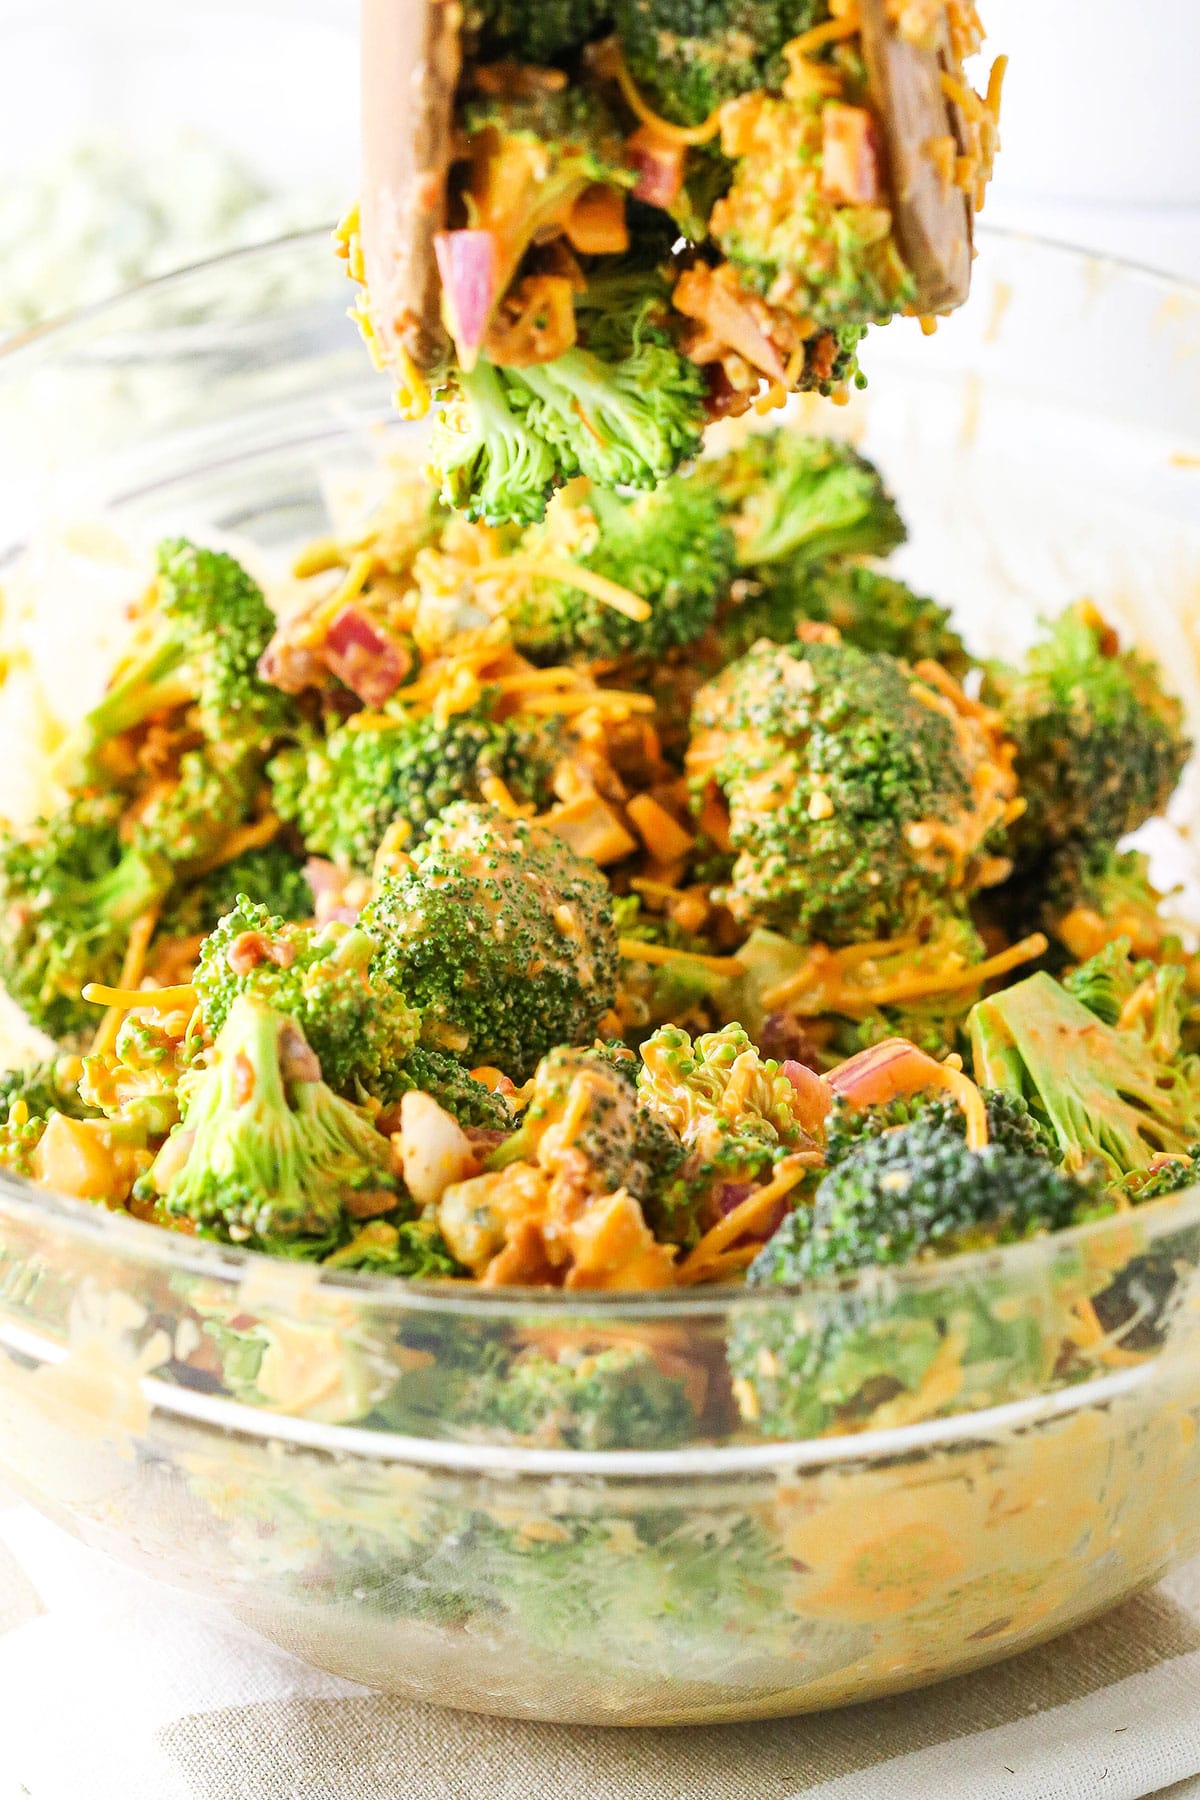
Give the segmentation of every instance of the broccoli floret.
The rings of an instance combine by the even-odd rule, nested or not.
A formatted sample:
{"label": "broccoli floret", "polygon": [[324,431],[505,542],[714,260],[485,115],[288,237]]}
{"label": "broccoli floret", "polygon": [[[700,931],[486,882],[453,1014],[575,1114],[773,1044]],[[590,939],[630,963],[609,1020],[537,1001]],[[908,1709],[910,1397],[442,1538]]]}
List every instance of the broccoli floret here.
{"label": "broccoli floret", "polygon": [[812,569],[833,559],[868,555],[883,556],[904,541],[907,531],[874,465],[845,443],[781,428],[749,435],[736,449],[701,463],[696,474],[715,486],[732,520],[739,564],[761,571],[764,566],[784,569],[797,586]]}
{"label": "broccoli floret", "polygon": [[512,404],[509,383],[487,362],[482,360],[469,372],[458,370],[452,390],[435,419],[428,446],[427,472],[445,505],[488,524],[531,523],[542,518],[550,494],[565,478],[553,448]]}
{"label": "broccoli floret", "polygon": [[552,361],[509,372],[511,404],[521,407],[525,426],[550,446],[563,478],[584,473],[599,488],[652,489],[699,451],[706,419],[707,385],[703,373],[658,333],[647,331],[620,360],[604,361],[589,349],[573,348]]}
{"label": "broccoli floret", "polygon": [[296,921],[312,917],[315,900],[301,861],[285,845],[277,841],[249,851],[191,881],[176,886],[159,920],[156,936],[160,938],[185,938],[209,933],[225,914],[234,910],[239,894],[248,894],[272,916]]}
{"label": "broccoli floret", "polygon": [[763,565],[745,596],[725,609],[718,622],[722,663],[744,654],[760,637],[782,643],[794,638],[800,622],[826,623],[836,627],[844,641],[866,650],[884,652],[913,664],[934,659],[960,680],[971,664],[961,638],[950,625],[948,611],[933,600],[916,593],[904,583],[869,568],[835,563],[822,567],[797,569],[787,561],[776,567]]}
{"label": "broccoli floret", "polygon": [[78,1090],[82,1069],[78,1057],[66,1055],[11,1070],[0,1076],[0,1125],[12,1120],[14,1110],[23,1107],[25,1118],[44,1117],[54,1110],[74,1118],[94,1117],[95,1109],[84,1101]]}
{"label": "broccoli floret", "polygon": [[260,782],[262,745],[240,752],[227,752],[224,746],[213,744],[200,750],[188,751],[180,758],[177,779],[152,788],[145,800],[138,805],[130,841],[146,854],[159,856],[186,875],[189,865],[201,864],[220,850],[231,832],[251,815]]}
{"label": "broccoli floret", "polygon": [[406,1092],[419,1091],[429,1095],[466,1130],[474,1128],[507,1132],[514,1128],[514,1114],[503,1094],[493,1091],[472,1076],[453,1058],[418,1044],[391,1073],[386,1098],[392,1103]]}
{"label": "broccoli floret", "polygon": [[553,1045],[588,1042],[613,1000],[617,950],[609,888],[596,866],[576,856],[562,841],[540,827],[461,802],[447,809],[415,852],[412,867],[397,876],[384,876],[360,923],[381,943],[375,973],[405,993],[422,1015],[422,1042],[458,1057],[465,1065],[494,1064],[515,1080],[523,1080]]}
{"label": "broccoli floret", "polygon": [[1195,1186],[1200,1179],[1200,1143],[1190,1145],[1187,1154],[1158,1157],[1147,1169],[1134,1170],[1118,1184],[1118,1188],[1135,1206]]}
{"label": "broccoli floret", "polygon": [[461,1277],[465,1272],[450,1252],[436,1225],[429,1219],[416,1219],[398,1223],[377,1218],[362,1226],[346,1244],[323,1259],[324,1267],[366,1271],[411,1279],[441,1279]]}
{"label": "broccoli floret", "polygon": [[112,1045],[84,1057],[78,1095],[86,1105],[146,1144],[161,1142],[180,1117],[179,1089],[183,1080],[195,1067],[202,1052],[202,1040],[186,1031],[187,1006],[173,1022],[179,1027],[178,1036],[161,1016],[135,1011],[126,1015]]}
{"label": "broccoli floret", "polygon": [[185,1116],[138,1187],[141,1194],[159,1196],[167,1216],[190,1221],[199,1234],[292,1257],[320,1258],[349,1241],[362,1218],[395,1214],[399,1223],[412,1216],[391,1166],[390,1143],[375,1130],[369,1114],[335,1095],[322,1079],[319,1063],[296,1020],[246,993],[236,997],[212,1051],[212,1062],[187,1085]]}
{"label": "broccoli floret", "polygon": [[284,920],[239,894],[234,910],[223,918],[201,946],[194,982],[205,1030],[213,1037],[222,1031],[237,997],[246,994],[297,1020],[319,1059],[324,1080],[339,1093],[388,1093],[394,1072],[416,1045],[420,1020],[401,992],[374,970],[377,942],[364,931],[335,921],[319,928]]}
{"label": "broccoli floret", "polygon": [[1067,1168],[1078,1169],[1099,1161],[1114,1181],[1152,1164],[1159,1155],[1185,1154],[1200,1135],[1200,1078],[1194,1060],[1178,1055],[1178,981],[1152,993],[1149,1032],[1140,1020],[1128,1029],[1111,1026],[1046,973],[1038,973],[976,1004],[969,1020],[976,1080],[1024,1098],[1036,1116],[1055,1133]]}
{"label": "broccoli floret", "polygon": [[[920,1120],[929,1125],[965,1136],[966,1124],[962,1110],[952,1098],[931,1093],[919,1093],[862,1109],[851,1108],[844,1100],[836,1099],[825,1128],[825,1158],[828,1169],[837,1166],[867,1141]],[[1052,1133],[1035,1117],[1023,1097],[994,1090],[983,1090],[989,1142],[1012,1154],[1040,1157],[1054,1163],[1060,1162],[1062,1153]]]}
{"label": "broccoli floret", "polygon": [[695,1425],[695,1410],[682,1377],[660,1368],[649,1351],[638,1344],[599,1345],[592,1347],[568,1345],[553,1353],[534,1345],[504,1365],[480,1371],[466,1380],[454,1406],[455,1421],[502,1439],[532,1445],[578,1449],[636,1448],[684,1442]]}
{"label": "broccoli floret", "polygon": [[955,691],[947,676],[935,696],[896,659],[839,643],[815,642],[779,646],[760,644],[701,691],[695,702],[686,763],[695,811],[708,830],[724,831],[735,858],[724,897],[736,918],[837,945],[898,934],[948,894],[969,892],[976,883],[979,853],[1002,819],[1012,785],[999,740],[986,719],[955,703]]}
{"label": "broccoli floret", "polygon": [[289,727],[294,717],[292,701],[258,677],[257,664],[274,631],[275,618],[258,585],[233,558],[177,538],[159,544],[153,610],[143,621],[144,639],[123,665],[101,701],[86,717],[75,747],[86,766],[91,765],[109,739],[184,705],[193,708],[205,737],[214,743],[255,747]]}
{"label": "broccoli floret", "polygon": [[992,1143],[977,1151],[968,1148],[962,1130],[929,1110],[905,1126],[865,1137],[836,1163],[819,1184],[812,1207],[793,1211],[752,1265],[747,1278],[755,1283],[788,1283],[875,1266],[897,1266],[918,1257],[949,1255],[986,1245],[1012,1243],[1035,1233],[1061,1229],[1102,1204],[1104,1190],[1094,1175],[1078,1176],[1055,1166],[1043,1155]]}
{"label": "broccoli floret", "polygon": [[527,0],[484,0],[467,11],[467,29],[478,34],[480,57],[486,60],[502,56],[539,65],[554,64],[602,35],[612,11],[606,0],[557,0],[552,4],[530,5]]}
{"label": "broccoli floret", "polygon": [[823,181],[828,113],[826,96],[814,91],[800,95],[748,94],[727,107],[721,118],[721,149],[734,164],[731,187],[711,208],[709,232],[746,287],[781,302],[792,315],[819,320],[823,325],[859,327],[887,321],[915,300],[916,285],[896,246],[888,207],[848,204]]}
{"label": "broccoli floret", "polygon": [[519,1129],[492,1157],[489,1166],[496,1169],[520,1160],[534,1161],[545,1133],[561,1122],[569,1109],[576,1122],[571,1148],[586,1162],[586,1180],[596,1193],[611,1193],[622,1187],[644,1204],[657,1200],[684,1160],[684,1149],[673,1132],[637,1100],[637,1060],[614,1058],[599,1047],[592,1049],[557,1047],[540,1061]]}
{"label": "broccoli floret", "polygon": [[10,832],[0,839],[0,980],[33,1024],[59,1040],[88,1036],[98,1020],[96,1010],[80,999],[81,988],[90,981],[117,984],[134,922],[157,904],[170,887],[170,870],[164,859],[123,844],[120,826],[123,805],[115,795],[98,799],[82,798],[22,832]]}
{"label": "broccoli floret", "polygon": [[766,86],[778,86],[786,70],[781,54],[784,44],[828,15],[825,0],[681,0],[616,0],[615,13],[618,33],[629,70],[645,99],[662,115],[681,124],[698,124],[733,96]]}
{"label": "broccoli floret", "polygon": [[457,800],[480,800],[482,781],[497,776],[519,800],[543,807],[548,803],[550,778],[559,754],[554,722],[513,717],[497,723],[485,703],[439,723],[431,713],[413,719],[397,718],[394,725],[367,730],[344,726],[316,745],[286,749],[268,765],[278,814],[296,824],[310,852],[325,855],[366,874],[388,827],[401,819],[411,825],[413,838],[419,840],[448,805]]}
{"label": "broccoli floret", "polygon": [[[534,659],[560,660],[564,657],[608,658],[627,653],[656,656],[671,646],[691,643],[707,629],[732,577],[733,541],[712,488],[694,478],[679,474],[651,493],[631,499],[602,491],[592,492],[571,508],[580,543],[575,561],[646,600],[652,609],[649,619],[638,623],[583,591],[560,582],[537,581],[508,615],[514,641]],[[536,556],[543,541],[550,551],[563,532],[566,496],[555,503],[560,516],[522,543],[521,549]]]}
{"label": "broccoli floret", "polygon": [[1181,703],[1163,689],[1158,668],[1134,650],[1121,650],[1116,635],[1089,604],[1066,611],[1029,655],[1022,670],[992,669],[988,693],[1000,706],[1006,730],[1017,746],[1016,769],[1026,808],[1013,833],[1019,860],[1029,863],[1068,843],[1084,850],[1111,845],[1165,807],[1192,747],[1184,732]]}

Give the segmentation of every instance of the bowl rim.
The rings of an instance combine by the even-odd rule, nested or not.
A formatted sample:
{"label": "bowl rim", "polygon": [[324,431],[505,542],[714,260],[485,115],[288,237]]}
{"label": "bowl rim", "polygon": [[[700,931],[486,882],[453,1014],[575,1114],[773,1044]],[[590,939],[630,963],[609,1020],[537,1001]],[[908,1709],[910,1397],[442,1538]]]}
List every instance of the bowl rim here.
{"label": "bowl rim", "polygon": [[[649,1320],[687,1315],[725,1315],[730,1309],[858,1293],[925,1291],[945,1285],[952,1269],[955,1280],[998,1279],[1129,1232],[1132,1222],[1147,1240],[1200,1222],[1200,1186],[1178,1191],[1140,1207],[1010,1245],[964,1252],[949,1258],[762,1287],[731,1284],[628,1292],[525,1287],[485,1290],[470,1281],[425,1282],[367,1272],[328,1271],[314,1265],[187,1236],[93,1203],[59,1195],[0,1169],[0,1227],[7,1216],[57,1225],[68,1238],[90,1244],[100,1242],[145,1264],[233,1283],[249,1278],[271,1288],[273,1305],[316,1288],[322,1296],[397,1310],[466,1311],[477,1317],[552,1312],[570,1317]],[[256,266],[328,245],[332,226],[290,232],[188,264],[36,326],[0,344],[0,387],[88,326],[102,325],[148,295],[164,293],[227,267]],[[979,241],[1048,255],[1061,264],[1133,278],[1200,304],[1200,282],[1161,271],[1148,264],[1019,230],[980,225]]]}

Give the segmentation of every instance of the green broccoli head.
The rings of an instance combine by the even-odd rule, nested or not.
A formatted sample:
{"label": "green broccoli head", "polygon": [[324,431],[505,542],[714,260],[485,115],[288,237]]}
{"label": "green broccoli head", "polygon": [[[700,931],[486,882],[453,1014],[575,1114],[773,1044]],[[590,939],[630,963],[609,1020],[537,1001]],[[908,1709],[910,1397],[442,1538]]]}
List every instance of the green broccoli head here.
{"label": "green broccoli head", "polygon": [[515,716],[498,723],[485,703],[439,723],[432,714],[403,718],[380,728],[358,729],[348,723],[317,744],[285,750],[268,765],[278,814],[296,825],[308,850],[367,873],[386,831],[397,820],[407,821],[418,840],[452,801],[481,799],[481,782],[498,776],[518,799],[541,807],[548,803],[550,778],[559,755],[556,722]]}
{"label": "green broccoli head", "polygon": [[951,1255],[965,1250],[1018,1241],[1036,1233],[1061,1229],[1104,1206],[1104,1190],[1094,1173],[1074,1174],[1054,1165],[1039,1149],[1028,1151],[997,1139],[978,1151],[968,1148],[962,1129],[928,1109],[908,1124],[863,1137],[839,1159],[820,1182],[812,1207],[793,1211],[750,1268],[748,1280],[792,1284],[819,1276],[833,1276],[872,1266],[898,1266],[920,1257]]}
{"label": "green broccoli head", "polygon": [[468,1376],[452,1404],[455,1423],[486,1430],[489,1437],[531,1445],[577,1449],[648,1448],[685,1442],[695,1426],[695,1408],[680,1373],[661,1367],[649,1350],[635,1343],[601,1343],[594,1346],[569,1344],[551,1351],[534,1344],[507,1362],[484,1367]]}
{"label": "green broccoli head", "polygon": [[960,680],[971,664],[961,638],[949,623],[949,611],[896,579],[869,568],[836,562],[821,567],[796,569],[786,561],[778,566],[763,565],[745,596],[726,608],[718,621],[722,663],[742,655],[760,638],[782,643],[794,638],[802,621],[834,625],[843,641],[867,650],[884,652],[912,664],[933,659]]}
{"label": "green broccoli head", "polygon": [[272,916],[294,921],[312,917],[315,900],[301,861],[286,844],[277,841],[250,850],[192,880],[176,884],[160,917],[156,935],[160,938],[183,938],[208,934],[224,915],[234,910],[240,893],[252,895]]}
{"label": "green broccoli head", "polygon": [[167,1216],[190,1222],[201,1235],[292,1257],[319,1258],[350,1241],[360,1220],[393,1215],[398,1223],[413,1216],[392,1166],[390,1144],[374,1127],[369,1114],[335,1095],[322,1079],[319,1063],[295,1018],[244,992],[235,998],[213,1048],[210,1064],[187,1083],[185,1115],[138,1188],[145,1195],[158,1195]]}
{"label": "green broccoli head", "polygon": [[807,572],[836,558],[885,555],[905,540],[906,529],[875,467],[845,442],[806,435],[785,427],[750,434],[734,449],[700,464],[697,475],[715,485],[734,528],[739,564],[761,571],[764,566],[785,568],[797,584]]}
{"label": "green broccoli head", "polygon": [[82,986],[91,981],[117,984],[134,922],[158,904],[170,887],[170,870],[164,859],[123,844],[120,823],[123,806],[118,796],[77,799],[57,813],[21,831],[11,831],[0,839],[0,978],[10,996],[36,1026],[59,1040],[87,1037],[97,1022],[97,1012],[80,998]]}
{"label": "green broccoli head", "polygon": [[86,716],[77,747],[85,762],[93,760],[111,738],[181,706],[192,706],[205,738],[228,745],[256,746],[290,728],[294,721],[293,701],[260,678],[257,665],[274,632],[275,618],[258,585],[233,557],[175,537],[159,544],[153,609],[142,621],[142,638],[97,706]]}
{"label": "green broccoli head", "polygon": [[376,941],[364,931],[336,922],[318,928],[278,918],[243,894],[201,946],[194,982],[205,1029],[211,1037],[220,1035],[238,998],[248,996],[298,1022],[319,1062],[324,1080],[338,1093],[388,1094],[395,1074],[416,1045],[421,1021],[400,990],[376,969]]}
{"label": "green broccoli head", "polygon": [[695,701],[686,763],[696,815],[703,821],[727,817],[728,846],[735,856],[725,898],[736,918],[834,944],[899,935],[915,918],[976,882],[975,860],[1003,817],[1011,784],[999,741],[984,718],[954,704],[953,690],[943,685],[937,697],[897,659],[839,643],[759,644],[702,690]]}
{"label": "green broccoli head", "polygon": [[427,451],[427,471],[442,504],[492,526],[508,523],[529,524],[541,519],[551,492],[566,478],[553,447],[513,404],[508,377],[482,359],[468,372],[461,369],[433,424]]}
{"label": "green broccoli head", "polygon": [[709,213],[709,233],[745,287],[770,298],[794,316],[819,320],[823,325],[858,329],[887,321],[916,300],[917,286],[898,249],[885,190],[881,205],[850,202],[824,179],[831,124],[853,129],[855,157],[873,150],[876,130],[869,110],[857,104],[830,108],[826,96],[812,90],[801,95],[754,92],[730,104],[721,117],[721,149],[733,162],[732,182]]}
{"label": "green broccoli head", "polygon": [[454,1058],[418,1044],[390,1074],[386,1097],[390,1104],[407,1092],[420,1091],[429,1095],[466,1130],[511,1132],[515,1121],[512,1110],[502,1093],[494,1091],[475,1078]]}
{"label": "green broccoli head", "polygon": [[[903,1128],[920,1120],[930,1126],[966,1137],[965,1115],[954,1099],[937,1093],[916,1093],[862,1109],[852,1108],[841,1098],[836,1099],[825,1126],[825,1156],[827,1168],[834,1168],[870,1140]],[[989,1142],[1010,1154],[1039,1157],[1056,1164],[1062,1160],[1062,1152],[1052,1133],[1033,1114],[1023,1097],[997,1090],[983,1090]]]}
{"label": "green broccoli head", "polygon": [[603,33],[612,12],[606,0],[557,0],[551,5],[530,5],[527,0],[479,0],[466,10],[465,28],[476,37],[480,59],[510,58],[538,65],[551,65],[570,56]]}
{"label": "green broccoli head", "polygon": [[[629,498],[595,490],[569,508],[581,542],[575,561],[646,600],[652,608],[650,619],[640,623],[567,583],[536,580],[508,615],[514,642],[535,660],[561,660],[566,657],[607,658],[627,654],[656,656],[671,646],[691,643],[707,629],[732,577],[733,542],[712,489],[690,476],[676,475],[651,493]],[[530,533],[520,549],[536,556],[543,545],[551,552],[563,533],[566,496],[555,503],[559,516],[542,531]]]}
{"label": "green broccoli head", "polygon": [[138,806],[131,842],[146,855],[158,857],[183,871],[185,880],[189,865],[202,864],[220,851],[233,830],[248,819],[253,810],[260,784],[263,745],[229,753],[225,746],[214,744],[185,752],[179,762],[177,779],[154,786]]}
{"label": "green broccoli head", "polygon": [[1037,861],[1064,844],[1086,850],[1109,846],[1162,809],[1173,791],[1191,748],[1184,729],[1180,703],[1163,688],[1158,668],[1136,651],[1120,649],[1116,635],[1087,603],[1064,612],[1019,669],[992,669],[989,686],[1017,751],[1016,770],[1027,809],[1015,828],[1014,843],[1021,861]]}
{"label": "green broccoli head", "polygon": [[415,853],[411,869],[382,880],[360,923],[381,944],[374,972],[406,994],[422,1015],[422,1041],[471,1065],[496,1065],[515,1080],[524,1080],[553,1045],[589,1042],[613,1000],[617,955],[610,891],[600,871],[543,828],[460,801],[445,811]]}
{"label": "green broccoli head", "polygon": [[653,489],[699,451],[707,418],[708,387],[702,371],[678,352],[662,332],[647,328],[620,360],[604,360],[591,350],[575,347],[552,361],[508,372],[511,405],[521,410],[524,425],[549,446],[563,479],[583,473],[599,488]]}
{"label": "green broccoli head", "polygon": [[781,55],[784,44],[829,14],[824,0],[616,0],[615,12],[618,35],[629,70],[645,99],[663,116],[682,124],[699,124],[730,98],[763,87],[777,86],[787,71]]}
{"label": "green broccoli head", "polygon": [[1200,1091],[1194,1059],[1179,1054],[1180,983],[1167,972],[1156,969],[1144,1018],[1139,1007],[1129,1028],[1107,1024],[1100,1014],[1116,1001],[1111,969],[1093,970],[1080,984],[1101,1013],[1042,972],[978,1002],[969,1020],[976,1080],[1024,1098],[1037,1118],[1055,1134],[1067,1168],[1077,1170],[1098,1162],[1113,1181],[1150,1166],[1162,1155],[1186,1154],[1200,1134]]}

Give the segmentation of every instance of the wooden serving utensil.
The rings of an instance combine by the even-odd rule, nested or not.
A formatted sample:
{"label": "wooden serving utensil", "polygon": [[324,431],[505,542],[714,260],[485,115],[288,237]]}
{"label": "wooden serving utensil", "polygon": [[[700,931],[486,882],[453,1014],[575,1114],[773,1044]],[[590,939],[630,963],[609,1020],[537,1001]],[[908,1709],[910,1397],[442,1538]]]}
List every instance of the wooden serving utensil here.
{"label": "wooden serving utensil", "polygon": [[[435,238],[445,228],[447,179],[454,146],[454,97],[462,66],[462,8],[459,0],[362,0],[362,187],[359,214],[367,306],[382,363],[395,371],[409,357],[418,370],[428,370],[446,357],[450,345],[442,318]],[[897,244],[917,283],[917,312],[945,311],[961,303],[968,294],[972,253],[971,207],[967,195],[941,177],[927,146],[949,134],[963,147],[962,121],[942,90],[941,74],[947,66],[946,33],[931,47],[917,47],[900,37],[888,18],[885,0],[860,0],[862,38],[872,103],[882,123]]]}

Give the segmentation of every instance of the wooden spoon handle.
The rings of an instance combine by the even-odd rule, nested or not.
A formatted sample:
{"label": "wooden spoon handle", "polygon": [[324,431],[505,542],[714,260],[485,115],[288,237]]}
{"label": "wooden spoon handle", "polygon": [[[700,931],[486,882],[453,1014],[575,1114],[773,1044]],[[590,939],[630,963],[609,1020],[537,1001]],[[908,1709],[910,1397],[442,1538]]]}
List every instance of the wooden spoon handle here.
{"label": "wooden spoon handle", "polygon": [[870,93],[884,132],[892,195],[893,227],[898,247],[917,284],[916,308],[921,313],[949,310],[968,298],[972,253],[972,213],[967,194],[943,180],[928,150],[931,140],[951,134],[962,150],[963,135],[956,109],[942,92],[941,75],[949,65],[946,27],[931,47],[918,47],[903,39],[888,21],[884,0],[860,0],[862,42]]}
{"label": "wooden spoon handle", "polygon": [[385,365],[394,366],[398,351],[406,351],[420,370],[428,371],[446,356],[450,347],[440,316],[440,289],[433,238],[445,225],[447,178],[452,149],[454,96],[461,66],[461,6],[458,0],[362,0],[361,24],[362,162],[360,225],[368,308]]}

